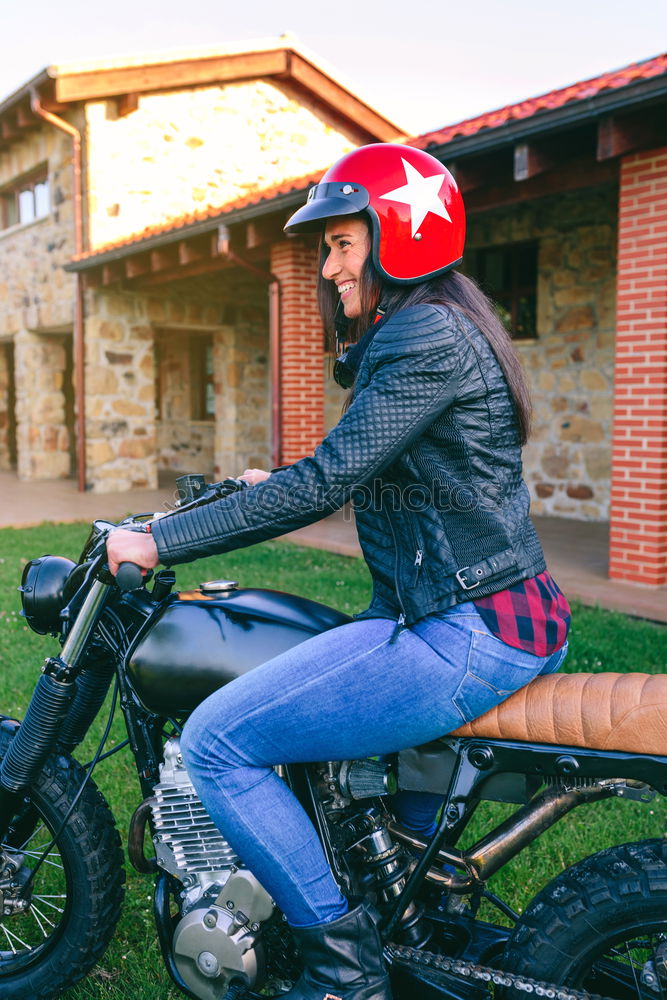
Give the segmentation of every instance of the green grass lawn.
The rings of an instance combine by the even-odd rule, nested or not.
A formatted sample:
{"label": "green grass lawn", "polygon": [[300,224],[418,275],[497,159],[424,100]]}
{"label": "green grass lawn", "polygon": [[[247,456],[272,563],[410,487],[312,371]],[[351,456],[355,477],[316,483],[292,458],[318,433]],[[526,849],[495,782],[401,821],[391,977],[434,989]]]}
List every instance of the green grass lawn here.
{"label": "green grass lawn", "polygon": [[[191,589],[207,578],[224,577],[238,580],[241,586],[268,587],[300,594],[351,613],[366,607],[370,596],[370,579],[362,561],[283,543],[266,543],[252,548],[178,568],[178,588]],[[663,835],[667,813],[663,798],[646,805],[632,802],[608,801],[573,812],[495,876],[489,887],[520,910],[550,878],[578,859],[612,844]],[[0,713],[22,717],[44,658],[58,650],[56,640],[35,635],[19,616],[20,602],[17,589],[25,561],[48,552],[76,559],[88,532],[85,523],[0,531]],[[65,994],[70,1000],[139,997],[143,1000],[175,1000],[179,995],[164,971],[151,921],[151,879],[128,870],[128,888],[125,911],[114,940],[100,966],[85,981]],[[657,673],[667,670],[667,628],[614,613],[575,605],[567,671],[639,671]],[[131,755],[125,750],[99,766],[95,778],[115,813],[122,839],[126,840],[129,820],[140,799]],[[468,838],[478,836],[512,808],[485,803],[479,810]],[[86,761],[105,723],[101,717],[77,757]],[[124,738],[121,722],[116,720],[111,740],[119,742]]]}

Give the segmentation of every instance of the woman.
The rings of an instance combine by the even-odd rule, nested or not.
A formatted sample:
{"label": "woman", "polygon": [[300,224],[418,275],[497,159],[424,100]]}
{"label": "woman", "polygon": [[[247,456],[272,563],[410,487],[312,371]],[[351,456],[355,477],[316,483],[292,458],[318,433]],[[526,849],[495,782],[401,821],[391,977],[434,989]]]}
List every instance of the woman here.
{"label": "woman", "polygon": [[[484,712],[541,673],[557,670],[565,654],[570,610],[546,571],[541,548],[528,514],[528,492],[521,478],[520,448],[528,433],[529,405],[521,371],[508,336],[484,296],[472,282],[451,270],[462,258],[465,222],[461,197],[450,173],[430,155],[410,147],[381,144],[359,148],[334,165],[285,227],[290,232],[318,230],[323,234],[320,303],[327,327],[338,317],[338,341],[353,344],[337,362],[337,378],[351,389],[342,418],[311,456],[272,474],[246,469],[251,488],[216,504],[157,521],[148,535],[118,531],[109,541],[110,567],[129,560],[149,569],[160,561],[170,565],[257,542],[314,521],[352,498],[360,541],[373,581],[372,605],[352,623],[311,639],[219,690],[195,711],[184,730],[182,744],[189,773],[212,818],[282,909],[295,933],[306,968],[300,980],[286,996],[294,1000],[386,1000],[390,997],[374,910],[366,904],[350,907],[330,872],[314,828],[272,765],[384,754],[432,740]],[[403,797],[403,820],[424,831],[433,828],[437,801]]]}

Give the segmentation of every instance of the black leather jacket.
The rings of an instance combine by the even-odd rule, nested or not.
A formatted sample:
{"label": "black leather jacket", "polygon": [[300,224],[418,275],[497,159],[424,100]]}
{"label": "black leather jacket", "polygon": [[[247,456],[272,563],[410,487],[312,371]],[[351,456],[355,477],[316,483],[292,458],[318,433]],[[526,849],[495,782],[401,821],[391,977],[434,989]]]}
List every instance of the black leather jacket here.
{"label": "black leather jacket", "polygon": [[541,547],[528,513],[529,495],[521,476],[520,444],[515,412],[501,369],[484,335],[464,316],[446,307],[426,304],[408,307],[380,323],[359,365],[352,403],[315,452],[264,482],[219,502],[155,522],[152,530],[162,562],[170,565],[260,542],[316,521],[352,499],[361,546],[373,580],[373,600],[362,616],[387,615],[410,623],[431,612],[502,590],[546,569]]}

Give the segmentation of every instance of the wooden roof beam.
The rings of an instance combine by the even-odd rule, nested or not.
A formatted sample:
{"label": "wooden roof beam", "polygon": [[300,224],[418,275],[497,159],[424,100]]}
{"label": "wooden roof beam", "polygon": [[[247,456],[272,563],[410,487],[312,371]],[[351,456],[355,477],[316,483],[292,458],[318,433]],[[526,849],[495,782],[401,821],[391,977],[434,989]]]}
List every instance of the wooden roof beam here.
{"label": "wooden roof beam", "polygon": [[233,265],[223,257],[209,258],[202,257],[187,264],[180,264],[162,271],[148,273],[136,279],[133,287],[140,289],[156,287],[160,285],[208,274],[231,268]]}
{"label": "wooden roof beam", "polygon": [[85,290],[94,290],[101,286],[102,282],[102,268],[96,268],[83,273],[83,284]]}
{"label": "wooden roof beam", "polygon": [[490,161],[486,160],[472,161],[454,161],[447,165],[454,176],[462,194],[493,183],[495,179],[495,172]]}
{"label": "wooden roof beam", "polygon": [[150,267],[151,273],[158,273],[178,266],[178,250],[177,246],[172,244],[150,251]]}
{"label": "wooden roof beam", "polygon": [[124,275],[124,269],[123,262],[119,261],[115,261],[102,265],[102,278],[101,282],[103,286],[106,286],[117,283],[123,279]]}
{"label": "wooden roof beam", "polygon": [[667,116],[654,111],[633,115],[607,115],[600,119],[597,130],[597,160],[601,162],[636,151],[662,145],[667,141]]}
{"label": "wooden roof beam", "polygon": [[260,248],[269,245],[278,241],[284,237],[282,219],[274,217],[260,218],[248,222],[245,227],[245,249],[250,250]]}
{"label": "wooden roof beam", "polygon": [[125,276],[129,279],[135,278],[147,273],[151,270],[151,262],[149,253],[137,254],[126,258],[124,262]]}
{"label": "wooden roof beam", "polygon": [[116,107],[118,118],[123,118],[137,110],[139,105],[139,94],[135,93],[128,93],[120,96],[116,100]]}
{"label": "wooden roof beam", "polygon": [[0,136],[3,140],[10,141],[15,140],[20,135],[16,122],[16,115],[7,114],[0,122]]}
{"label": "wooden roof beam", "polygon": [[182,240],[177,243],[178,261],[181,265],[186,265],[200,261],[207,256],[212,256],[210,242],[207,247],[202,246],[201,240],[194,241]]}
{"label": "wooden roof beam", "polygon": [[16,121],[17,127],[21,130],[26,130],[39,128],[41,124],[41,120],[32,113],[28,106],[19,105],[16,110]]}
{"label": "wooden roof beam", "polygon": [[522,182],[554,168],[557,162],[557,158],[549,152],[532,143],[517,143],[514,147],[513,175],[514,181]]}

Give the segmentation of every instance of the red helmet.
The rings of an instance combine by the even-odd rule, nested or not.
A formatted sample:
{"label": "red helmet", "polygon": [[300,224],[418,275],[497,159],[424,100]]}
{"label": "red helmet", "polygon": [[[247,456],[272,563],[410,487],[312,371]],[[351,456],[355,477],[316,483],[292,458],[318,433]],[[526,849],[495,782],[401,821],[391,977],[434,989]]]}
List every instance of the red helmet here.
{"label": "red helmet", "polygon": [[290,218],[285,227],[287,233],[321,231],[323,219],[366,211],[371,223],[373,260],[380,273],[390,281],[407,284],[419,283],[458,265],[462,259],[465,236],[465,212],[459,188],[447,168],[430,154],[410,146],[386,143],[363,146],[344,156],[327,171],[320,182],[310,190],[307,203]]}

